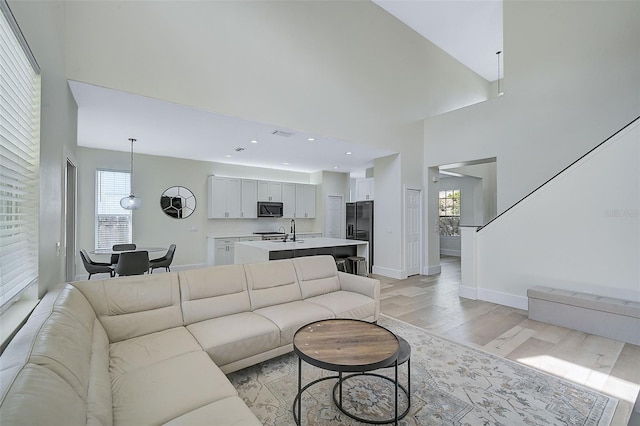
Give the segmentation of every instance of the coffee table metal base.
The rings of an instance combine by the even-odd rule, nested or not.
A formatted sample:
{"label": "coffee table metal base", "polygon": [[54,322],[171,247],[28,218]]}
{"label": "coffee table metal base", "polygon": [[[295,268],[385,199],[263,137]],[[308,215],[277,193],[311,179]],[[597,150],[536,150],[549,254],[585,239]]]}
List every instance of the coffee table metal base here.
{"label": "coffee table metal base", "polygon": [[[411,406],[410,391],[401,384],[397,383],[394,379],[377,373],[353,373],[339,378],[338,382],[334,385],[333,392],[333,402],[342,413],[357,421],[369,424],[384,424],[393,423],[404,418],[409,413]],[[403,392],[407,400],[407,407],[401,414],[397,415],[397,419],[393,418],[382,420],[373,420],[360,417],[346,410],[342,404],[342,384],[352,377],[364,377],[362,376],[377,377],[386,380],[393,384],[395,387],[396,395],[399,389]],[[336,397],[336,391],[339,391],[339,398]]]}
{"label": "coffee table metal base", "polygon": [[[393,423],[397,425],[399,420],[405,417],[409,411],[410,405],[409,392],[403,386],[398,384],[398,364],[394,361],[395,380],[385,376],[379,375],[375,373],[356,373],[343,377],[342,371],[337,375],[328,376],[317,379],[307,384],[303,387],[301,386],[302,380],[302,359],[298,357],[298,392],[293,402],[292,411],[295,423],[299,426],[301,425],[301,420],[300,415],[301,411],[302,393],[313,385],[326,380],[334,379],[338,380],[333,389],[333,399],[334,403],[339,410],[346,415],[358,421],[370,424],[384,424]],[[342,406],[342,383],[347,379],[354,376],[361,376],[364,375],[381,377],[395,384],[395,418],[384,420],[370,420],[361,418],[345,410]],[[398,415],[398,389],[401,389],[407,397],[408,401],[408,405],[405,411],[400,415]],[[336,388],[339,388],[339,400],[336,400],[335,394]]]}

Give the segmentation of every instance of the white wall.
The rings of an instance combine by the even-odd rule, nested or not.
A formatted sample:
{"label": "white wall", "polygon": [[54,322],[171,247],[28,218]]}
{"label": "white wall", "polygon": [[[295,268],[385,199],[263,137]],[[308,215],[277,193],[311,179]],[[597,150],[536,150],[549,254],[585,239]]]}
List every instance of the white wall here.
{"label": "white wall", "polygon": [[[499,214],[640,114],[640,2],[509,1],[504,3],[504,96],[425,120],[425,142],[424,159],[426,167],[497,157],[497,209]],[[432,203],[427,210],[427,223],[438,215]],[[428,248],[439,238],[427,227]],[[434,258],[428,257],[428,267],[435,267]],[[425,179],[425,185],[433,185],[430,179]]]}
{"label": "white wall", "polygon": [[[206,236],[218,236],[248,235],[256,231],[277,231],[281,225],[289,231],[290,219],[263,218],[253,219],[207,219],[207,176],[213,175],[303,183],[314,183],[310,174],[164,157],[134,154],[134,193],[143,200],[143,208],[133,212],[133,239],[139,246],[169,246],[172,242],[177,245],[174,261],[174,266],[201,265],[206,263]],[[130,157],[128,153],[87,148],[77,148],[80,162],[78,189],[79,198],[78,247],[92,251],[95,245],[94,235],[95,223],[95,169],[110,169],[128,171],[130,166]],[[160,210],[160,196],[166,188],[177,185],[187,187],[194,193],[197,203],[195,212],[187,218],[178,220],[167,216]],[[296,219],[297,232],[322,232],[321,222],[322,211],[317,207],[320,219]],[[83,272],[81,261],[77,258],[78,272]],[[322,189],[319,184],[316,192],[322,194]]]}
{"label": "white wall", "polygon": [[389,277],[400,278],[406,275],[404,261],[403,208],[403,194],[401,182],[401,163],[399,155],[392,155],[374,160],[374,167],[375,190],[374,195],[374,250],[373,273],[384,275]]}
{"label": "white wall", "polygon": [[[69,78],[265,123],[272,123],[354,142],[386,146],[407,136],[400,127],[414,126],[426,117],[488,99],[488,83],[441,50],[371,2],[270,2],[254,1],[232,2],[72,2],[67,3],[67,69]],[[421,132],[413,131],[414,143],[422,140]]]}
{"label": "white wall", "polygon": [[49,288],[65,281],[65,248],[61,247],[60,256],[56,249],[56,242],[64,243],[64,175],[67,155],[74,158],[76,149],[77,108],[68,87],[65,74],[63,35],[64,25],[64,5],[56,2],[31,2],[9,1],[9,5],[41,69],[41,121],[40,144],[40,196],[39,269],[39,295],[44,294]]}
{"label": "white wall", "polygon": [[[489,83],[371,2],[365,1],[266,2],[262,1],[154,2],[109,1],[105,2],[68,2],[66,28],[67,72],[70,79],[166,100],[193,107],[354,142],[395,149],[400,153],[402,185],[421,188],[423,177],[423,118],[485,100],[489,97]],[[394,239],[393,257],[387,260],[383,253],[379,259],[395,269],[400,263],[394,257],[403,250],[400,239]],[[393,217],[402,218],[400,202]],[[401,182],[394,182],[394,191],[401,191]]]}
{"label": "white wall", "polygon": [[623,1],[589,2],[557,1],[549,2],[527,1],[516,2],[506,1],[504,5],[505,76],[504,81],[505,96],[425,120],[425,161],[427,166],[448,164],[497,156],[498,213],[503,211],[583,154],[640,114],[640,3]]}
{"label": "white wall", "polygon": [[526,289],[538,285],[640,301],[640,184],[640,121],[635,126],[616,138],[539,190],[477,233],[477,285],[480,298],[526,308]]}

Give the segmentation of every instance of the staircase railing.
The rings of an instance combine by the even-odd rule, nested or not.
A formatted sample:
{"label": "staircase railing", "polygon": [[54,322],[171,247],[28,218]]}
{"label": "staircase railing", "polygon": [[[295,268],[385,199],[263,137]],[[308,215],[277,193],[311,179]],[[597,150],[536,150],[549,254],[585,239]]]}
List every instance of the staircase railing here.
{"label": "staircase railing", "polygon": [[560,175],[597,149],[622,132],[640,120],[640,115],[613,134],[598,144],[554,175],[549,179],[530,192],[512,205],[485,224],[477,228],[477,231],[480,231],[509,211],[553,180]]}

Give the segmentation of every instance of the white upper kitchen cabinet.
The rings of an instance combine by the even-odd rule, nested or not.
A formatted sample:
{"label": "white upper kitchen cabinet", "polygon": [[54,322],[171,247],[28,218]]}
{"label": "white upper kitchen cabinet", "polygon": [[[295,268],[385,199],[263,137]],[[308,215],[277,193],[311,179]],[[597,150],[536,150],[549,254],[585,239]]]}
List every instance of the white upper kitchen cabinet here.
{"label": "white upper kitchen cabinet", "polygon": [[208,181],[208,218],[212,219],[219,218],[240,218],[242,214],[242,201],[241,194],[242,186],[240,178],[232,178],[213,176],[209,176]]}
{"label": "white upper kitchen cabinet", "polygon": [[258,198],[257,201],[267,201],[282,202],[282,182],[266,181],[258,181],[258,190],[257,194]]}
{"label": "white upper kitchen cabinet", "polygon": [[295,218],[316,218],[316,189],[315,185],[305,184],[296,184],[295,197],[296,200],[295,205]]}
{"label": "white upper kitchen cabinet", "polygon": [[295,218],[296,208],[296,184],[292,183],[282,183],[283,218]]}
{"label": "white upper kitchen cabinet", "polygon": [[365,179],[360,179],[356,180],[356,201],[368,201],[374,199],[374,178],[367,178]]}
{"label": "white upper kitchen cabinet", "polygon": [[242,179],[241,188],[241,218],[257,218],[257,181],[248,179]]}

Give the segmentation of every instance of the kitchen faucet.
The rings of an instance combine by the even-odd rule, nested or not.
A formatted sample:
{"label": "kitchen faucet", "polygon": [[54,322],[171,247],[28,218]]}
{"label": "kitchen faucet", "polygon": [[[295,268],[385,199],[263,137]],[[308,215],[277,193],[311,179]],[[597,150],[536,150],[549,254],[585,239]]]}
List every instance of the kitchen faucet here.
{"label": "kitchen faucet", "polygon": [[292,241],[295,242],[296,240],[296,235],[295,224],[295,220],[293,219],[291,219],[291,231],[289,231],[293,234]]}

